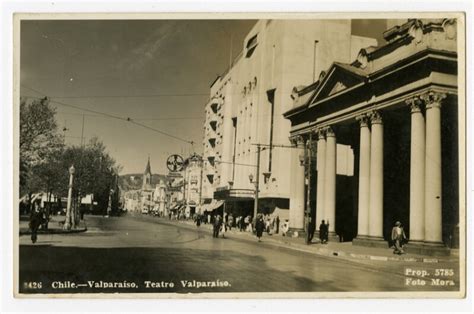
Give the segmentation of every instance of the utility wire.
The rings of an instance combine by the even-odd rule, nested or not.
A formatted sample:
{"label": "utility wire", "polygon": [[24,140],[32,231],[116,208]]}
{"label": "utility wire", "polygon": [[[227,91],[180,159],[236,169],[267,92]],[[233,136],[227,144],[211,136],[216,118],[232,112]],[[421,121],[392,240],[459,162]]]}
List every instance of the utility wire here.
{"label": "utility wire", "polygon": [[[164,118],[132,118],[133,120],[138,121],[158,121],[177,120],[191,120],[196,119],[194,120],[200,119],[204,119],[204,117],[168,117]],[[57,111],[56,113],[60,114],[69,115],[78,115],[82,116],[82,115],[94,117],[100,117],[100,115],[96,114],[85,114],[81,113],[67,112]]]}
{"label": "utility wire", "polygon": [[[203,120],[206,118],[204,117],[176,117],[154,118],[144,118],[138,117],[140,118],[132,118],[133,120],[140,121],[159,121],[178,120]],[[71,112],[67,112],[57,111],[56,113],[60,114],[71,115],[78,115],[82,116],[83,115],[93,117],[97,117],[104,116],[101,114],[88,114]],[[39,99],[43,99],[44,97],[33,96],[27,95],[21,96],[22,98]],[[80,110],[87,110],[82,108],[81,108]],[[62,105],[64,105],[63,102]]]}
{"label": "utility wire", "polygon": [[[50,102],[84,111],[93,113],[115,119],[128,122],[156,132],[158,133],[175,139],[181,141],[188,143],[192,145],[195,143],[193,142],[176,136],[160,130],[150,127],[146,125],[133,120],[129,117],[126,118],[111,114],[90,109],[87,109],[79,106],[73,105],[52,99],[50,99]],[[27,86],[21,85],[23,87],[29,89],[46,97],[48,96],[41,92],[37,90]]]}
{"label": "utility wire", "polygon": [[77,96],[51,96],[51,97],[63,99],[79,99],[83,98],[87,99],[94,98],[147,98],[168,97],[181,97],[202,96],[209,96],[209,93],[187,93],[183,94],[156,94],[134,95],[99,95]]}

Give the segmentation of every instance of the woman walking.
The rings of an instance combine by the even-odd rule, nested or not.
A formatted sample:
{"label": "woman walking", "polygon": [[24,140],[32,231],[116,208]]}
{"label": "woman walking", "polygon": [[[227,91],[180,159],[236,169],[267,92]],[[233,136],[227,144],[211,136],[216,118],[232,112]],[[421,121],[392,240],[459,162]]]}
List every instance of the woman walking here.
{"label": "woman walking", "polygon": [[257,215],[256,225],[255,225],[257,237],[258,238],[258,242],[262,241],[261,240],[262,235],[265,228],[265,222],[264,222],[262,217],[260,213],[259,215]]}

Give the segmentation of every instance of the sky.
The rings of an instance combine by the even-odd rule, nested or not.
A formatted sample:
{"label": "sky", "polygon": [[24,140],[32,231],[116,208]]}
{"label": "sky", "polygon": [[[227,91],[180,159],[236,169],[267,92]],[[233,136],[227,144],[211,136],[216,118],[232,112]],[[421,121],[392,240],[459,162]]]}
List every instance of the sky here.
{"label": "sky", "polygon": [[[21,22],[20,96],[37,97],[48,96],[57,110],[57,120],[68,144],[80,145],[82,135],[86,142],[93,136],[99,137],[105,144],[109,152],[122,167],[122,173],[143,173],[149,156],[153,173],[167,173],[165,162],[169,155],[177,153],[185,156],[194,151],[202,153],[204,108],[209,98],[209,88],[214,79],[228,67],[230,58],[236,57],[243,47],[243,40],[256,21],[252,20],[42,20],[30,20]],[[386,27],[386,20],[353,20],[352,25],[352,34],[372,37],[383,43],[382,33]],[[117,118],[130,118],[149,129]],[[108,116],[91,112],[86,110],[101,112]],[[162,131],[171,136],[157,132]]]}

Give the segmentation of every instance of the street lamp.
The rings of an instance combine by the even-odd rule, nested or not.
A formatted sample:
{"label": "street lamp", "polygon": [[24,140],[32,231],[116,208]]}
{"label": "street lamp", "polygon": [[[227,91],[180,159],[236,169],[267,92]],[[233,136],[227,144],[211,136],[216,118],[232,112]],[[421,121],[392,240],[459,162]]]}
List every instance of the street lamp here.
{"label": "street lamp", "polygon": [[310,135],[304,149],[303,153],[299,154],[300,166],[303,166],[305,170],[305,185],[307,186],[306,191],[307,195],[306,196],[305,212],[306,222],[306,235],[305,240],[306,244],[310,244],[312,239],[316,221],[312,221],[312,217],[310,204],[311,200],[310,198],[311,192],[311,178],[312,156],[312,150],[313,148],[311,144],[312,142],[312,133]]}
{"label": "street lamp", "polygon": [[[249,174],[249,178],[250,182],[251,183],[255,185],[255,189],[254,196],[255,196],[254,203],[254,210],[253,217],[256,218],[258,210],[258,201],[259,183],[258,176],[257,174],[255,181],[253,174]],[[257,168],[258,170],[258,167]]]}
{"label": "street lamp", "polygon": [[71,228],[71,210],[72,196],[73,182],[73,178],[75,171],[75,169],[73,165],[69,168],[69,175],[70,175],[69,179],[68,196],[66,214],[66,219],[64,224],[63,227],[64,230],[70,230]]}
{"label": "street lamp", "polygon": [[106,217],[108,218],[110,216],[112,208],[112,196],[115,191],[113,190],[115,189],[110,189],[109,194],[108,205],[107,209],[107,213]]}

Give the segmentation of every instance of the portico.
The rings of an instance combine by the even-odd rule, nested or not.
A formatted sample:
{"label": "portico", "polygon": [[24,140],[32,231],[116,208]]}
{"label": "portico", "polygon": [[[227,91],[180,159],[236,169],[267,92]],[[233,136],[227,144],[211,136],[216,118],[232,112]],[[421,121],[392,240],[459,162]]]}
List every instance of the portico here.
{"label": "portico", "polygon": [[[352,241],[354,245],[387,246],[391,228],[396,221],[401,221],[410,240],[409,250],[420,253],[449,254],[448,246],[453,246],[452,239],[456,237],[456,226],[459,222],[457,132],[457,56],[456,36],[452,31],[456,24],[455,20],[446,19],[437,21],[411,20],[403,26],[387,30],[384,34],[387,43],[381,47],[362,49],[357,60],[350,64],[335,63],[309,88],[294,91],[292,98],[296,101],[300,97],[308,98],[306,102],[283,114],[292,124],[290,139],[299,138],[302,146],[312,140],[311,147],[315,147],[316,164],[315,182],[309,185],[309,194],[315,194],[315,204],[306,210],[318,226],[321,220],[329,221],[329,230],[342,241]],[[290,217],[300,217],[305,208],[298,204],[304,203],[304,179],[296,180],[304,171],[303,167],[292,157],[292,191],[290,199]],[[349,170],[338,163],[349,163],[353,171]]]}

